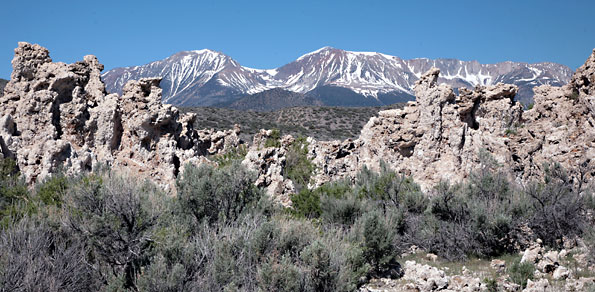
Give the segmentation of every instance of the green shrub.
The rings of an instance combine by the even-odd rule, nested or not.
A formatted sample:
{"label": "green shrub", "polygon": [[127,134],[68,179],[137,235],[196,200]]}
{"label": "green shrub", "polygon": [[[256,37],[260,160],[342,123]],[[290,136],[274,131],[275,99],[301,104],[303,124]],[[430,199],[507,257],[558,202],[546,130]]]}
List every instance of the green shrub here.
{"label": "green shrub", "polygon": [[527,279],[533,279],[534,275],[535,268],[533,264],[528,262],[520,263],[520,260],[513,262],[508,271],[509,276],[511,281],[519,285],[523,288],[525,288],[527,284]]}
{"label": "green shrub", "polygon": [[272,129],[271,134],[265,141],[265,143],[264,147],[273,147],[277,148],[281,147],[281,141],[280,143],[281,135],[281,134],[279,130],[277,129]]}
{"label": "green shrub", "polygon": [[289,257],[285,256],[278,258],[271,256],[268,261],[259,268],[258,275],[258,280],[260,291],[277,291],[281,292],[288,291],[303,291],[302,286],[302,276],[298,268],[292,262]]}
{"label": "green shrub", "polygon": [[486,277],[483,282],[486,284],[486,288],[488,292],[497,292],[499,291],[498,282],[496,278],[490,277]]}
{"label": "green shrub", "polygon": [[389,231],[382,220],[380,219],[378,214],[374,213],[368,213],[363,219],[364,226],[363,235],[363,256],[367,263],[369,263],[372,268],[374,273],[384,273],[389,268],[389,264],[394,261],[396,254]]}
{"label": "green shrub", "polygon": [[11,159],[0,159],[0,226],[4,228],[26,216],[35,213],[37,208],[32,199],[27,188],[25,181],[21,178],[15,161]]}
{"label": "green shrub", "polygon": [[147,267],[138,280],[138,285],[139,291],[155,292],[166,291],[170,291],[170,292],[191,290],[189,286],[184,284],[188,281],[188,273],[185,266],[177,262],[170,266],[167,260],[162,254],[159,254],[151,259],[151,265]]}
{"label": "green shrub", "polygon": [[222,168],[217,168],[207,165],[202,165],[198,167],[191,164],[186,165],[183,173],[177,181],[178,193],[178,200],[183,213],[190,215],[194,218],[195,224],[198,224],[204,220],[212,224],[217,223],[226,223],[236,221],[243,211],[256,203],[262,195],[261,191],[253,185],[256,178],[254,173],[249,171],[237,161],[230,165]]}
{"label": "green shrub", "polygon": [[421,189],[409,178],[403,175],[395,173],[384,162],[380,162],[380,172],[377,173],[365,167],[358,173],[356,178],[355,187],[360,196],[374,200],[380,205],[385,213],[388,207],[397,208],[405,207],[415,212],[419,212],[425,210],[428,200],[426,199],[416,202],[411,201],[412,197],[416,199],[420,197],[417,193],[421,193]]}
{"label": "green shrub", "polygon": [[591,263],[595,263],[595,227],[591,226],[587,231],[585,234],[585,244],[587,247],[587,258]]}
{"label": "green shrub", "polygon": [[68,178],[63,174],[58,173],[46,179],[43,183],[38,186],[36,194],[38,200],[40,200],[43,204],[48,205],[54,205],[58,207],[61,207],[64,196],[69,185]]}
{"label": "green shrub", "polygon": [[421,214],[425,212],[430,204],[430,200],[426,194],[421,191],[416,184],[416,187],[405,192],[404,193],[401,199],[401,204],[404,208],[406,210],[411,213],[417,214]]}
{"label": "green shrub", "polygon": [[307,187],[313,172],[315,168],[314,165],[307,156],[308,152],[308,143],[305,137],[302,136],[297,138],[291,145],[288,150],[287,155],[286,164],[284,170],[284,176],[293,182],[298,192]]}
{"label": "green shrub", "polygon": [[274,222],[263,222],[255,231],[253,236],[250,240],[249,244],[252,252],[257,259],[264,258],[268,254],[269,254],[276,248],[275,241],[279,236],[280,231],[277,226]]}
{"label": "green shrub", "polygon": [[299,193],[291,195],[292,207],[289,211],[292,214],[297,217],[314,218],[318,218],[321,216],[322,212],[321,198],[331,198],[340,199],[345,197],[347,193],[352,192],[352,186],[348,183],[344,181],[339,181],[337,182],[327,183],[313,190],[311,190],[304,188]]}
{"label": "green shrub", "polygon": [[214,155],[213,160],[217,163],[218,167],[222,168],[231,165],[236,161],[242,161],[245,157],[248,151],[246,146],[244,145],[240,145],[227,152],[220,154]]}
{"label": "green shrub", "polygon": [[301,259],[309,267],[308,280],[310,291],[336,291],[337,281],[339,270],[333,267],[331,261],[331,256],[329,251],[322,242],[317,240],[302,251],[301,255]]}
{"label": "green shrub", "polygon": [[363,200],[352,194],[348,194],[339,198],[332,196],[323,196],[321,200],[321,216],[326,223],[339,224],[349,226],[351,225],[368,209]]}

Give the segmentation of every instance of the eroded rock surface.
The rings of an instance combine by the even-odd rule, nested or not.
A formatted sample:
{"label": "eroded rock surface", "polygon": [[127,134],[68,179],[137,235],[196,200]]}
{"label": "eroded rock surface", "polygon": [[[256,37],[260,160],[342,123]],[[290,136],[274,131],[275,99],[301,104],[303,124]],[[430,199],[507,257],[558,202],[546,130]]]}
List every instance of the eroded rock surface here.
{"label": "eroded rock surface", "polygon": [[288,148],[295,139],[288,135],[281,138],[279,142],[280,147],[267,147],[266,143],[267,139],[271,139],[272,130],[262,130],[254,136],[253,142],[247,153],[246,158],[241,162],[248,168],[254,170],[259,174],[255,184],[266,189],[266,193],[277,202],[284,206],[291,206],[290,194],[295,193],[295,188],[291,180],[284,178],[283,173],[285,166]]}
{"label": "eroded rock surface", "polygon": [[175,178],[185,163],[202,163],[205,155],[214,154],[234,148],[239,144],[239,128],[227,131],[198,131],[193,128],[195,116],[191,114],[181,115],[177,108],[161,103],[160,79],[144,79],[128,82],[124,88],[122,97],[115,94],[107,95],[99,73],[104,69],[95,56],[85,56],[83,61],[72,64],[52,62],[48,50],[38,45],[21,42],[15,50],[11,80],[5,88],[5,95],[0,98],[2,109],[0,113],[0,144],[3,156],[15,159],[22,173],[29,182],[36,182],[61,168],[69,174],[93,169],[102,163],[117,167],[124,167],[129,171],[151,179],[166,188],[172,186]]}
{"label": "eroded rock surface", "polygon": [[[510,176],[522,182],[541,177],[545,162],[557,162],[568,169],[587,169],[582,173],[572,173],[575,179],[591,180],[594,174],[595,138],[595,51],[583,66],[577,70],[569,84],[560,88],[545,86],[535,88],[535,106],[526,112],[514,99],[517,89],[514,85],[499,84],[472,90],[462,89],[456,95],[450,86],[438,84],[439,69],[431,69],[415,83],[416,100],[402,109],[381,111],[364,126],[358,139],[341,141],[317,141],[308,137],[309,156],[317,168],[310,187],[318,186],[332,180],[353,178],[364,166],[378,171],[382,160],[394,170],[412,176],[426,191],[441,180],[460,181],[466,178],[472,169],[480,167],[481,153],[487,152],[510,171]],[[83,61],[72,64],[53,63],[46,48],[22,42],[15,51],[12,76],[0,100],[0,148],[4,157],[14,158],[29,182],[34,182],[62,168],[70,174],[93,169],[101,162],[149,177],[163,186],[170,186],[184,163],[202,163],[206,156],[232,150],[239,144],[239,128],[225,131],[197,130],[193,128],[195,115],[182,114],[173,106],[161,104],[160,79],[144,79],[130,82],[124,87],[122,96],[107,93],[99,75],[103,67],[94,56],[86,56]],[[243,164],[259,172],[258,185],[267,188],[267,192],[285,205],[290,205],[289,195],[296,190],[291,182],[283,177],[286,156],[292,137],[283,137],[280,147],[263,147],[270,132],[264,131],[256,135]]]}
{"label": "eroded rock surface", "polygon": [[585,64],[577,70],[569,84],[561,88],[545,86],[535,88],[535,104],[532,109],[524,111],[520,103],[514,101],[517,86],[504,84],[477,88],[473,90],[461,89],[457,96],[449,85],[437,84],[439,69],[432,68],[415,83],[416,101],[408,103],[405,108],[382,111],[365,125],[358,140],[315,142],[310,144],[310,156],[318,167],[313,186],[317,186],[329,181],[344,178],[353,178],[364,166],[378,171],[381,160],[397,171],[411,176],[426,190],[443,180],[460,181],[467,177],[472,169],[480,167],[482,152],[488,153],[500,164],[510,170],[510,176],[521,182],[542,177],[544,163],[556,162],[568,169],[578,169],[577,164],[587,171],[582,174],[571,174],[577,179],[590,180],[594,176],[595,134],[595,50]]}

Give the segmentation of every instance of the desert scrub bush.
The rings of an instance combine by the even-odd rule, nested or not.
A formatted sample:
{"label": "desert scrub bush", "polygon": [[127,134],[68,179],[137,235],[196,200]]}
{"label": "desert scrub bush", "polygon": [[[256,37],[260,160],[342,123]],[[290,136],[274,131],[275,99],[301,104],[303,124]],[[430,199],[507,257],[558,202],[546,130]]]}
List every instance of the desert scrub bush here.
{"label": "desert scrub bush", "polygon": [[480,165],[471,172],[468,180],[464,185],[463,189],[465,200],[469,202],[470,207],[471,232],[475,243],[473,252],[479,256],[497,256],[509,252],[513,252],[513,246],[509,244],[510,233],[519,227],[524,220],[526,209],[523,193],[513,186],[494,159],[485,152],[480,151]]}
{"label": "desert scrub bush", "polygon": [[17,221],[22,218],[35,212],[36,211],[36,207],[27,188],[27,186],[24,180],[20,175],[15,161],[11,159],[1,158],[0,161],[0,227],[6,228],[12,223]]}
{"label": "desert scrub bush", "polygon": [[419,238],[421,242],[426,241],[434,252],[448,259],[461,259],[471,255],[482,257],[493,257],[514,251],[514,232],[527,222],[528,206],[528,198],[521,190],[511,183],[492,157],[480,152],[480,167],[474,168],[466,182],[453,185],[443,182],[435,187],[433,197],[427,215],[422,224],[423,230],[429,231],[420,233],[429,236]]}
{"label": "desert scrub bush", "polygon": [[182,213],[190,215],[193,219],[195,224],[198,224],[205,220],[211,224],[232,222],[236,220],[244,210],[252,206],[258,201],[262,194],[260,190],[253,185],[257,175],[246,169],[238,160],[231,164],[221,168],[217,168],[207,165],[195,166],[191,164],[186,165],[183,174],[177,179],[178,199]]}
{"label": "desert scrub bush", "polygon": [[335,284],[334,279],[336,279],[338,275],[339,269],[335,269],[332,267],[330,251],[325,247],[324,243],[319,240],[315,240],[311,245],[304,249],[300,256],[303,262],[308,266],[310,271],[307,275],[307,281],[312,290],[317,291],[335,291]]}
{"label": "desert scrub bush", "polygon": [[243,144],[236,147],[235,147],[231,150],[224,153],[218,154],[213,156],[213,161],[215,161],[220,168],[226,167],[230,165],[235,161],[242,161],[245,157],[248,151],[247,146]]}
{"label": "desert scrub bush", "polygon": [[286,256],[280,257],[282,258],[270,257],[265,263],[259,267],[258,276],[258,281],[259,291],[277,291],[281,292],[300,291],[304,291],[303,286],[303,279],[298,267]]}
{"label": "desert scrub bush", "polygon": [[320,217],[322,211],[321,209],[320,194],[316,190],[302,189],[298,193],[290,195],[292,203],[292,206],[288,210],[289,213],[298,218],[303,217],[312,219]]}
{"label": "desert scrub bush", "polygon": [[371,266],[371,273],[374,275],[379,275],[384,274],[392,268],[395,264],[398,253],[393,243],[392,234],[385,224],[384,220],[376,213],[373,212],[365,214],[362,218],[363,226],[363,241],[362,243],[363,257],[367,263]]}
{"label": "desert scrub bush", "polygon": [[471,238],[468,224],[470,213],[468,206],[466,202],[459,192],[460,188],[458,185],[452,186],[444,182],[435,187],[433,198],[427,211],[427,216],[422,217],[421,230],[418,235],[413,237],[420,245],[425,247],[430,251],[440,256],[450,260],[458,260],[465,259],[468,254],[472,249],[472,238]]}
{"label": "desert scrub bush", "polygon": [[484,282],[486,286],[486,290],[489,292],[497,292],[500,290],[498,290],[499,288],[497,279],[494,277],[487,277],[482,281]]}
{"label": "desert scrub bush", "polygon": [[526,288],[527,282],[529,279],[533,279],[535,270],[534,264],[528,262],[520,263],[520,259],[512,263],[508,271],[507,271],[511,281],[521,286],[523,289]]}
{"label": "desert scrub bush", "polygon": [[48,205],[54,205],[58,207],[61,207],[64,195],[70,184],[68,178],[62,173],[57,173],[45,179],[42,183],[37,186],[35,196],[36,194],[36,199],[40,200],[43,204]]}
{"label": "desert scrub bush", "polygon": [[345,226],[350,226],[363,214],[370,209],[368,206],[367,201],[358,197],[355,193],[351,192],[341,196],[322,196],[321,201],[321,217],[326,224],[339,224]]}
{"label": "desert scrub bush", "polygon": [[587,247],[587,259],[591,264],[595,263],[595,226],[590,226],[586,232],[584,238],[585,244]]}
{"label": "desert scrub bush", "polygon": [[423,212],[426,208],[429,201],[422,193],[418,185],[414,183],[412,179],[390,170],[387,164],[381,161],[380,166],[380,172],[375,172],[365,167],[356,175],[355,188],[358,194],[362,197],[368,198],[374,201],[381,206],[383,211],[386,211],[387,207],[399,208],[404,207],[414,212]]}
{"label": "desert scrub bush", "polygon": [[65,200],[67,207],[67,224],[69,229],[80,241],[88,243],[87,262],[98,272],[97,276],[107,282],[113,280],[120,281],[125,289],[137,290],[136,281],[143,267],[147,265],[153,246],[153,235],[157,220],[162,212],[161,204],[154,199],[159,196],[163,196],[152,184],[116,175],[112,171],[97,175],[93,174],[85,178],[68,190]]}
{"label": "desert scrub bush", "polygon": [[308,148],[309,144],[304,136],[300,136],[291,144],[287,152],[286,162],[283,175],[293,182],[298,192],[307,187],[315,167],[314,165],[308,157]]}
{"label": "desert scrub bush", "polygon": [[291,195],[292,207],[289,211],[291,214],[297,217],[303,217],[312,219],[315,218],[319,218],[322,213],[321,204],[321,197],[327,197],[340,198],[344,197],[346,193],[351,192],[352,188],[351,184],[345,181],[338,181],[325,184],[312,190],[306,188],[302,189],[299,193]]}
{"label": "desert scrub bush", "polygon": [[572,237],[582,235],[587,225],[586,218],[584,215],[585,201],[583,196],[573,189],[573,184],[571,179],[563,168],[558,164],[545,165],[543,182],[534,182],[527,187],[525,191],[530,200],[530,206],[531,216],[529,220],[529,225],[539,238],[543,240],[546,245],[553,247],[560,247],[564,236]]}
{"label": "desert scrub bush", "polygon": [[60,230],[52,228],[41,218],[34,219],[26,217],[13,225],[10,229],[0,232],[0,282],[0,290],[5,291],[95,291],[99,290],[101,282],[92,269],[85,261],[85,243],[74,239]]}
{"label": "desert scrub bush", "polygon": [[277,130],[276,128],[271,130],[271,134],[269,136],[265,141],[265,143],[264,147],[273,147],[277,148],[281,147],[281,143],[280,141],[281,137],[281,133],[278,128]]}

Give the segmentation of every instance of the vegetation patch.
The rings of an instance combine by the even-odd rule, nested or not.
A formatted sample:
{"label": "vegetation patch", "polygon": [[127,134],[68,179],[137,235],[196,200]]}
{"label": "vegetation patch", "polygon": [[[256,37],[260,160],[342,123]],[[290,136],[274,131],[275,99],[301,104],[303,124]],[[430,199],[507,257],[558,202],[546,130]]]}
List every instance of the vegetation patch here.
{"label": "vegetation patch", "polygon": [[357,138],[361,130],[371,117],[377,116],[378,112],[382,110],[404,107],[404,103],[394,104],[394,105],[379,107],[338,107],[322,106],[292,107],[269,112],[243,111],[224,108],[202,107],[191,107],[181,108],[181,112],[192,112],[198,114],[194,127],[200,129],[227,130],[233,128],[235,124],[241,125],[242,132],[239,137],[245,141],[251,141],[253,136],[262,129],[279,129],[282,133],[289,134],[295,137],[302,136],[309,136],[319,140],[343,140],[349,138]]}
{"label": "vegetation patch", "polygon": [[284,177],[292,180],[298,192],[308,186],[312,175],[315,169],[314,165],[308,157],[308,148],[309,144],[306,138],[302,136],[296,138],[289,148],[287,152],[286,164],[284,170]]}
{"label": "vegetation patch", "polygon": [[[524,285],[532,277],[535,267],[519,262],[517,244],[532,241],[539,237],[548,248],[557,249],[563,237],[583,236],[587,246],[593,246],[592,226],[583,215],[593,209],[587,195],[593,191],[584,185],[579,187],[567,177],[565,170],[556,165],[546,167],[546,179],[522,187],[509,180],[488,155],[482,155],[481,167],[473,171],[467,181],[458,184],[442,183],[426,194],[409,178],[382,166],[379,173],[364,168],[354,179],[329,183],[314,189],[303,188],[292,197],[293,208],[285,210],[273,204],[260,188],[253,186],[257,175],[241,166],[240,155],[231,155],[216,167],[187,165],[177,181],[178,196],[168,196],[150,183],[105,170],[79,177],[53,176],[31,189],[26,188],[10,161],[2,161],[1,185],[0,268],[0,279],[3,289],[12,290],[25,286],[35,290],[47,290],[54,286],[66,290],[175,291],[354,291],[374,277],[399,278],[402,274],[400,263],[411,258],[421,263],[448,269],[449,274],[462,274],[463,267],[479,274],[491,290],[498,289],[497,274],[489,264],[491,258],[502,259],[509,263],[507,272],[511,281]],[[299,140],[295,145],[297,177],[307,178],[308,168],[303,165],[303,141]],[[401,259],[401,254],[413,245],[439,256],[434,263],[418,253]],[[560,263],[579,275],[590,276],[568,257]],[[520,232],[523,226],[529,226],[535,235]]]}

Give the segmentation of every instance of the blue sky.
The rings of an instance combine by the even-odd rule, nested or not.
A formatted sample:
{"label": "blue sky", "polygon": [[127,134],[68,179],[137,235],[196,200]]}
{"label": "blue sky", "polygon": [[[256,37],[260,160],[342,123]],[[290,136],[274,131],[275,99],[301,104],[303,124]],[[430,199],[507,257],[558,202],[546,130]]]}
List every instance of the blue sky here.
{"label": "blue sky", "polygon": [[89,54],[95,54],[107,69],[123,66],[139,65],[164,58],[178,51],[208,48],[230,55],[242,65],[257,68],[273,68],[287,63],[306,53],[325,46],[358,51],[375,51],[406,58],[455,58],[490,63],[509,60],[527,62],[548,61],[562,63],[575,69],[584,62],[595,46],[595,3],[591,0],[567,1],[383,1],[371,0],[363,1],[335,0],[301,1],[232,1],[228,0],[210,1],[125,1],[40,1],[4,0],[1,6],[0,17],[0,78],[10,77],[13,50],[19,40],[37,43],[48,48],[54,61],[74,62]]}

